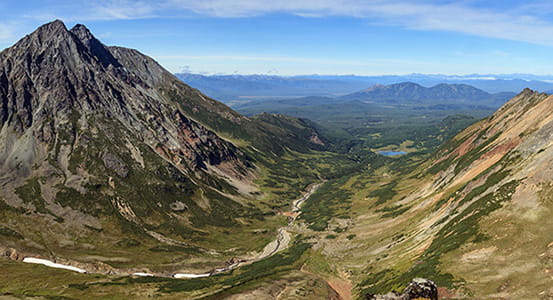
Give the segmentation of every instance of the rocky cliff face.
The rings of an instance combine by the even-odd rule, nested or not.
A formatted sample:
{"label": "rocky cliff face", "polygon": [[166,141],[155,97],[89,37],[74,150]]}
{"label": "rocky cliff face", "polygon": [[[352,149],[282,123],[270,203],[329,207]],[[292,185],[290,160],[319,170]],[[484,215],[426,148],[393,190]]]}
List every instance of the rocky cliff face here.
{"label": "rocky cliff face", "polygon": [[[170,75],[152,60],[132,50],[119,48],[109,49],[101,43],[81,24],[68,31],[60,20],[42,27],[2,53],[1,58],[0,72],[2,106],[0,112],[1,124],[6,130],[13,129],[14,138],[19,142],[26,137],[28,142],[37,141],[51,145],[64,142],[71,144],[71,152],[82,145],[78,139],[83,132],[96,128],[99,133],[109,131],[109,128],[98,128],[104,125],[100,119],[106,118],[121,126],[136,139],[154,149],[166,159],[172,161],[182,170],[207,170],[208,166],[216,167],[224,162],[232,162],[223,171],[237,177],[241,173],[247,173],[245,168],[248,164],[237,157],[241,155],[239,150],[202,125],[186,117],[176,105],[155,90]],[[19,162],[19,168],[28,168],[48,157],[60,160],[64,159],[57,153],[32,149],[34,154]],[[4,155],[10,156],[13,149],[5,149]],[[96,117],[96,122],[89,122]]]}

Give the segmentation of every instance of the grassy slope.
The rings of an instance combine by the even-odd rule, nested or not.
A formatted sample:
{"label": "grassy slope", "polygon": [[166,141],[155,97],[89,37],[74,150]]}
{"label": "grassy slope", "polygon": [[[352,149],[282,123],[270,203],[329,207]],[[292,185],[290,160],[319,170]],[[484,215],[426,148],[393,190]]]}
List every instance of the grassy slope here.
{"label": "grassy slope", "polygon": [[[276,283],[275,287],[276,291],[267,291],[267,293],[290,293],[294,295],[301,295],[306,299],[316,299],[325,298],[330,291],[324,282],[316,277],[300,273],[299,269],[309,256],[309,244],[302,242],[296,242],[289,250],[264,260],[242,268],[229,274],[220,275],[208,278],[184,280],[178,280],[159,278],[140,278],[82,274],[49,268],[38,265],[24,264],[0,258],[0,266],[3,271],[0,275],[0,280],[3,284],[0,288],[0,296],[27,297],[42,297],[46,299],[119,299],[126,298],[143,299],[153,297],[167,299],[190,299],[194,298],[211,299],[219,299],[224,296],[243,292],[249,289]],[[284,291],[285,287],[290,290]]]}
{"label": "grassy slope", "polygon": [[[351,219],[331,218],[327,225],[313,229],[321,230],[317,248],[321,247],[328,261],[340,271],[349,274],[352,281],[357,283],[356,292],[359,297],[367,293],[384,293],[394,290],[400,290],[414,277],[425,277],[433,280],[440,286],[443,297],[464,298],[486,298],[517,297],[521,299],[548,298],[552,293],[549,275],[553,253],[550,233],[551,223],[548,215],[551,211],[549,174],[544,167],[550,153],[546,137],[548,125],[538,130],[534,124],[545,124],[550,118],[544,113],[552,100],[539,95],[538,99],[523,95],[518,103],[508,105],[493,116],[471,127],[444,145],[432,159],[421,163],[414,162],[391,163],[373,171],[355,174],[336,183],[333,191],[340,196],[347,190],[350,194],[339,202],[350,207],[347,211]],[[529,109],[529,103],[541,106],[533,110]],[[328,213],[322,207],[318,213]],[[526,139],[519,146],[521,136]]]}

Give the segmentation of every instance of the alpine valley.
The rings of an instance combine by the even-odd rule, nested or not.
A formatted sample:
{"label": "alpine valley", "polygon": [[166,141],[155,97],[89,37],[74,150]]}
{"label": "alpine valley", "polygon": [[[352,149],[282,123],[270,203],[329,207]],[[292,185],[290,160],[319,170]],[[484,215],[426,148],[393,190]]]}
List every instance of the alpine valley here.
{"label": "alpine valley", "polygon": [[[553,96],[526,89],[505,103],[506,94],[492,94],[464,85],[425,88],[411,83],[376,87],[337,98],[312,98],[323,106],[360,107],[381,113],[386,105],[398,105],[403,127],[392,124],[393,117],[373,124],[364,121],[349,127],[274,113],[242,115],[191,87],[136,50],[103,45],[83,24],[69,30],[60,20],[42,26],[0,53],[0,249],[0,299],[389,299],[553,299],[553,243]],[[445,99],[455,105],[454,115],[440,115],[428,123],[409,123],[420,118],[420,102],[432,100],[424,105],[442,105]],[[390,158],[377,153],[382,150],[404,150],[410,154]],[[365,108],[365,101],[385,103]],[[411,103],[396,102],[410,96]],[[480,108],[479,103],[494,103]]]}

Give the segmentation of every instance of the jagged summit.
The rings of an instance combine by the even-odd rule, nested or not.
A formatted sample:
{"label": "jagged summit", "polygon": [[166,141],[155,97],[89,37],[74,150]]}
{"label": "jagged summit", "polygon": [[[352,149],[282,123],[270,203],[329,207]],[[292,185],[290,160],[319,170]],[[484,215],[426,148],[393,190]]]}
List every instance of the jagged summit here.
{"label": "jagged summit", "polygon": [[[31,53],[44,51],[50,48],[59,48],[60,43],[73,44],[65,46],[75,50],[74,39],[67,29],[64,23],[60,20],[55,20],[55,21],[42,25],[19,41],[11,48],[12,50],[17,49],[17,50]],[[5,52],[11,49],[9,48],[2,51]]]}
{"label": "jagged summit", "polygon": [[58,33],[64,32],[68,31],[63,21],[57,19],[53,21],[45,24],[37,28],[31,35],[36,34],[40,34],[47,35],[49,34],[54,35]]}
{"label": "jagged summit", "polygon": [[529,88],[526,88],[522,90],[517,96],[527,96],[533,94],[538,92]]}
{"label": "jagged summit", "polygon": [[77,24],[69,31],[77,37],[90,52],[93,56],[97,58],[100,63],[106,67],[110,65],[117,67],[122,67],[122,66],[107,48],[107,47],[94,37],[87,27],[81,24]]}
{"label": "jagged summit", "polygon": [[81,24],[77,24],[72,28],[70,29],[70,33],[71,32],[79,37],[83,42],[86,40],[92,40],[92,39],[96,40],[96,39],[85,25]]}
{"label": "jagged summit", "polygon": [[[107,117],[118,121],[128,132],[153,149],[158,145],[163,145],[169,149],[188,149],[185,153],[181,153],[182,169],[207,169],[206,163],[216,165],[229,160],[234,160],[233,167],[225,167],[226,172],[242,166],[234,147],[200,124],[188,118],[176,103],[157,91],[163,87],[153,85],[170,83],[178,89],[190,91],[189,87],[183,84],[175,85],[178,80],[150,59],[135,51],[118,48],[114,53],[94,37],[84,25],[76,25],[70,32],[61,21],[57,20],[41,27],[20,41],[14,46],[3,51],[0,66],[0,95],[3,104],[0,110],[2,124],[11,125],[20,135],[29,130],[43,142],[52,143],[62,128],[66,128],[70,134],[95,127],[101,132],[109,129],[100,129],[104,124],[90,124],[89,120]],[[151,80],[153,73],[158,76],[157,80]],[[34,161],[30,158],[23,166]],[[125,56],[118,59],[123,51]]]}

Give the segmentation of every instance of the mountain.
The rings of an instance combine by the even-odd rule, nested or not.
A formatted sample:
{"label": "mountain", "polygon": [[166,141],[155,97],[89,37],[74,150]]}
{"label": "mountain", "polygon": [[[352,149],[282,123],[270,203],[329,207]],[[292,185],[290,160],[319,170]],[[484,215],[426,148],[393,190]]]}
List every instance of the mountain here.
{"label": "mountain", "polygon": [[416,74],[398,75],[363,76],[345,75],[317,75],[297,76],[301,78],[309,78],[323,80],[332,80],[359,81],[370,82],[378,84],[387,85],[405,82],[413,82],[428,87],[442,83],[453,84],[467,84],[483,90],[490,93],[507,92],[519,92],[525,88],[529,88],[540,91],[545,91],[553,88],[553,76],[543,76],[528,74],[478,74],[456,75],[430,74]]}
{"label": "mountain", "polygon": [[[338,272],[345,272],[350,280],[357,283],[358,295],[387,293],[393,290],[400,290],[416,277],[427,278],[437,283],[440,299],[497,299],[501,298],[542,299],[553,296],[550,274],[553,267],[553,240],[550,233],[553,228],[551,217],[553,210],[552,194],[553,174],[552,157],[553,96],[526,89],[490,116],[470,126],[440,147],[438,151],[422,162],[410,161],[408,157],[397,158],[396,163],[382,167],[374,173],[363,172],[332,183],[333,198],[348,192],[350,194],[337,203],[321,195],[318,204],[307,202],[314,212],[304,215],[312,228],[322,231],[322,236],[331,232],[343,232],[333,238],[334,247],[321,241],[330,261],[336,263]],[[331,211],[341,212],[348,211],[348,215],[331,220],[323,227],[311,216],[328,215]],[[352,185],[360,188],[351,189]]]}
{"label": "mountain", "polygon": [[[377,149],[384,150],[421,151],[432,152],[444,141],[472,122],[489,115],[514,94],[508,93],[490,94],[470,86],[441,84],[431,88],[426,88],[414,83],[404,83],[386,86],[377,85],[358,93],[335,98],[325,97],[306,97],[290,99],[247,101],[233,104],[233,108],[245,115],[249,116],[265,112],[288,115],[313,121],[320,125],[319,132],[323,132],[331,140],[332,150],[349,151],[352,147],[369,151]],[[450,116],[464,116],[469,118],[452,118],[457,121],[453,126],[444,126],[443,122]]]}
{"label": "mountain", "polygon": [[514,93],[503,93],[491,94],[471,86],[462,84],[440,84],[427,88],[415,83],[409,82],[387,85],[375,85],[367,89],[340,97],[341,99],[348,100],[366,101],[380,103],[405,104],[467,104],[496,107],[500,106],[506,101],[514,96]]}
{"label": "mountain", "polygon": [[176,76],[186,83],[200,90],[210,96],[228,102],[232,100],[255,100],[291,97],[318,96],[334,96],[344,94],[364,88],[367,84],[366,82],[350,81],[352,80],[333,79],[329,80],[325,79],[275,76],[265,75],[214,75],[208,76],[196,74],[184,73],[177,73]]}
{"label": "mountain", "polygon": [[[102,272],[131,272],[137,268],[156,268],[165,272],[184,267],[205,270],[246,252],[260,250],[272,237],[279,220],[274,214],[273,206],[292,202],[283,194],[276,194],[264,183],[267,178],[287,178],[286,195],[294,197],[317,176],[316,172],[299,176],[295,170],[274,174],[281,169],[272,166],[285,154],[324,148],[324,139],[303,120],[280,116],[245,117],[185,84],[150,58],[133,49],[105,46],[82,24],[68,30],[60,20],[42,26],[0,53],[0,204],[0,248],[12,248],[25,255],[34,255],[56,260],[64,259],[84,264],[88,270],[96,268]],[[261,230],[262,234],[250,234],[255,230]],[[195,261],[188,257],[202,257]]]}
{"label": "mountain", "polygon": [[470,85],[489,93],[497,93],[504,92],[517,93],[525,88],[529,88],[543,92],[553,89],[553,76],[540,76],[528,74],[477,74],[461,75],[419,74],[397,75],[364,76],[350,75],[309,75],[287,76],[265,75],[206,75],[187,73],[174,74],[186,83],[210,96],[231,104],[254,100],[269,100],[313,96],[336,97],[352,93],[376,84],[388,85],[406,82],[412,82],[427,87],[443,84],[461,84]]}

